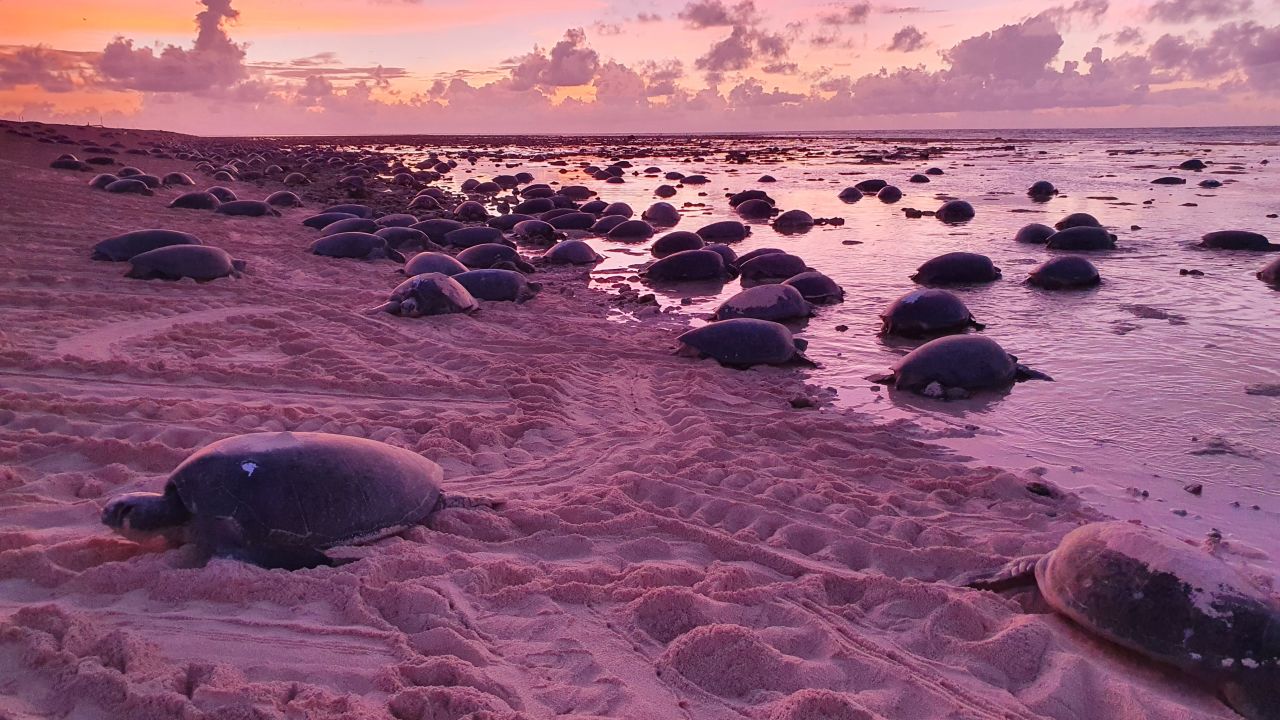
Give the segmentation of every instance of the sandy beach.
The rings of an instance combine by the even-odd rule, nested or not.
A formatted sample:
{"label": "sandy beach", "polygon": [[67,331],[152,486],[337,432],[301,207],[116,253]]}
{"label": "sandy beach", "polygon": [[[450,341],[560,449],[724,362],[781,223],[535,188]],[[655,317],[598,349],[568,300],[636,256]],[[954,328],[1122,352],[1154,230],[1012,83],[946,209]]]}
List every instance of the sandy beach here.
{"label": "sandy beach", "polygon": [[[256,219],[165,208],[181,189],[161,188],[154,197],[106,194],[86,186],[92,173],[49,169],[56,156],[95,144],[215,144],[172,134],[60,127],[75,142],[65,146],[0,132],[0,507],[0,718],[397,718],[401,720],[509,718],[753,718],[787,720],[898,718],[1124,720],[1238,717],[1205,686],[1115,647],[1018,598],[960,587],[963,578],[1053,548],[1067,532],[1105,515],[1039,477],[977,466],[935,444],[919,426],[840,408],[802,369],[735,369],[672,354],[689,318],[589,286],[587,269],[540,267],[541,293],[525,304],[485,302],[476,314],[411,318],[369,313],[402,278],[395,263],[339,260],[305,252],[316,233],[299,222],[331,201],[332,183],[296,188],[307,206]],[[445,468],[445,492],[492,497],[501,508],[447,509],[399,536],[334,552],[350,564],[287,573],[220,558],[199,567],[189,550],[135,543],[112,534],[98,519],[105,500],[124,491],[158,490],[177,463],[213,440],[255,431],[318,431],[373,439],[419,453]],[[89,247],[107,237],[143,227],[187,231],[247,262],[244,276],[205,283],[125,279],[125,263],[91,262]],[[115,159],[156,174],[193,171],[193,162],[122,154]],[[284,185],[265,181],[224,183],[245,198],[260,199]],[[1254,549],[1222,550],[1241,562],[1271,562]]]}

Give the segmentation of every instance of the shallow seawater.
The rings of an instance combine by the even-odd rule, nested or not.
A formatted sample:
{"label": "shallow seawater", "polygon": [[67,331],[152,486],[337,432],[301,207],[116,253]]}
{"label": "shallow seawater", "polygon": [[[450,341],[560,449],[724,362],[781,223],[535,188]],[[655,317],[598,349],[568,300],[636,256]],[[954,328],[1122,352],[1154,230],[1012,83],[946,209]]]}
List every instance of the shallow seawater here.
{"label": "shallow seawater", "polygon": [[[588,185],[608,201],[628,201],[638,214],[651,203],[662,176],[631,175],[649,165],[710,177],[708,185],[682,187],[671,204],[693,203],[676,229],[693,230],[715,220],[736,219],[724,195],[753,188],[766,190],[782,210],[800,208],[819,218],[843,217],[841,227],[817,227],[803,235],[782,235],[762,223],[735,249],[739,254],[761,247],[782,247],[838,281],[847,291],[845,303],[823,307],[796,333],[810,342],[813,382],[838,389],[838,404],[883,417],[908,417],[935,431],[944,443],[981,462],[1040,472],[1115,516],[1144,519],[1191,536],[1216,527],[1264,549],[1278,548],[1271,534],[1280,513],[1280,398],[1264,389],[1280,389],[1280,292],[1255,279],[1255,273],[1278,254],[1206,251],[1192,247],[1206,231],[1250,229],[1280,240],[1280,192],[1280,134],[1273,129],[1043,132],[1011,131],[944,135],[749,137],[720,142],[698,162],[690,155],[635,158],[623,185],[598,182],[578,170],[578,161],[608,165],[607,149],[570,156],[569,173],[541,162],[519,162],[541,182]],[[879,315],[894,299],[917,288],[908,276],[930,257],[957,250],[986,253],[1004,272],[1002,281],[956,290],[991,336],[1027,365],[1053,376],[1054,382],[1026,381],[1005,394],[948,402],[881,390],[865,379],[920,343],[881,340]],[[1042,247],[1013,243],[1013,234],[1028,222],[1051,224],[1071,212],[1090,212],[1117,234],[1119,250],[1087,254],[1101,272],[1104,284],[1088,291],[1042,291],[1023,284],[1028,271],[1055,254]],[[734,283],[653,289],[662,303],[700,320],[742,286]],[[633,276],[650,258],[647,244],[622,244],[588,239],[607,259],[592,275],[606,289]],[[886,205],[871,195],[851,205],[836,198],[841,189],[867,178],[883,178],[903,190],[903,200]],[[931,217],[907,219],[902,209],[934,210],[947,198],[968,199],[977,209],[976,219],[951,227]],[[946,149],[923,159],[863,165],[864,153],[890,153],[897,147]],[[1046,203],[1032,202],[1024,190],[1038,179],[1054,182],[1062,194]],[[483,160],[450,181],[510,172]],[[725,162],[725,147],[769,158],[763,162]],[[936,165],[945,172],[927,184],[909,184],[908,178]],[[1212,163],[1202,173],[1176,170],[1189,157]],[[1168,174],[1187,178],[1186,186],[1151,185],[1151,180]],[[1206,178],[1221,180],[1224,187],[1207,191],[1196,184]],[[1204,485],[1200,497],[1183,490],[1192,482]],[[1179,275],[1179,269],[1201,270],[1203,277]],[[767,173],[778,182],[757,183]]]}

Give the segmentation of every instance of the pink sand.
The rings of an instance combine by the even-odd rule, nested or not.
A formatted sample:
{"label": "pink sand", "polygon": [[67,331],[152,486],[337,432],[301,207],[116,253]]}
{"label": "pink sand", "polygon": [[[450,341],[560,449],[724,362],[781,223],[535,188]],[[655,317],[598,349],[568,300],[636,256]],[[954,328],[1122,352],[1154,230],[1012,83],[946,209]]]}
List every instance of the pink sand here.
{"label": "pink sand", "polygon": [[[259,220],[164,209],[175,189],[148,198],[91,192],[87,174],[46,169],[62,148],[3,135],[0,140],[0,307],[0,718],[699,718],[985,718],[1130,719],[1234,717],[1208,690],[1090,637],[1058,616],[1026,613],[1013,599],[951,586],[961,575],[1052,548],[1069,529],[1100,516],[1067,494],[1042,498],[1007,471],[970,468],[918,437],[915,427],[833,410],[792,410],[790,399],[814,392],[794,370],[737,371],[669,354],[682,324],[668,315],[623,325],[606,317],[611,305],[576,268],[543,272],[543,294],[525,306],[488,302],[478,315],[409,319],[361,314],[397,282],[391,264],[331,260],[303,252],[314,232],[298,224],[314,207]],[[103,501],[122,490],[157,489],[177,462],[210,440],[256,430],[313,430],[367,437],[415,450],[445,466],[448,492],[502,497],[505,510],[443,510],[431,525],[370,546],[340,551],[362,560],[333,570],[271,571],[222,559],[194,568],[186,551],[138,545],[110,535],[97,519]],[[87,248],[104,237],[145,226],[187,230],[249,262],[244,278],[203,284],[126,280],[123,264],[91,262]],[[122,156],[153,172],[190,169],[188,163]],[[72,128],[73,138],[101,143],[100,131]],[[239,183],[242,198],[273,191]],[[120,133],[130,146],[145,135]]]}

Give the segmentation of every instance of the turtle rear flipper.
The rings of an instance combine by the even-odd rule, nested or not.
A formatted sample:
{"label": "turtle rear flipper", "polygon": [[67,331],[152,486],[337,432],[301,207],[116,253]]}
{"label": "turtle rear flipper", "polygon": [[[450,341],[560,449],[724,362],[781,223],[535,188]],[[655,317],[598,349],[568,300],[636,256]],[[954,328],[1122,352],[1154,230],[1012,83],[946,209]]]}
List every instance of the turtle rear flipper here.
{"label": "turtle rear flipper", "polygon": [[1053,381],[1053,378],[1045,373],[1034,370],[1022,364],[1017,364],[1015,377],[1017,381],[1036,380]]}
{"label": "turtle rear flipper", "polygon": [[343,564],[349,561],[336,561],[314,547],[264,542],[247,542],[241,526],[234,518],[225,517],[193,520],[192,534],[201,564],[214,557],[228,558],[251,563],[269,569],[294,570]]}
{"label": "turtle rear flipper", "polygon": [[494,510],[501,510],[505,505],[505,501],[483,496],[462,496],[441,494],[436,504],[435,510],[451,508],[484,508]]}
{"label": "turtle rear flipper", "polygon": [[1245,718],[1261,720],[1280,720],[1280,703],[1277,699],[1277,689],[1280,685],[1280,671],[1274,669],[1269,673],[1260,669],[1260,675],[1267,675],[1262,677],[1234,680],[1223,683],[1220,688],[1221,699],[1230,707]]}
{"label": "turtle rear flipper", "polygon": [[891,372],[889,373],[880,373],[867,376],[867,380],[878,385],[882,385],[893,386],[896,381],[896,373]]}
{"label": "turtle rear flipper", "polygon": [[1036,587],[1036,579],[1035,570],[1037,562],[1044,556],[1038,555],[1016,558],[994,573],[988,572],[977,572],[965,577],[960,584],[966,587],[1000,593],[1008,591]]}

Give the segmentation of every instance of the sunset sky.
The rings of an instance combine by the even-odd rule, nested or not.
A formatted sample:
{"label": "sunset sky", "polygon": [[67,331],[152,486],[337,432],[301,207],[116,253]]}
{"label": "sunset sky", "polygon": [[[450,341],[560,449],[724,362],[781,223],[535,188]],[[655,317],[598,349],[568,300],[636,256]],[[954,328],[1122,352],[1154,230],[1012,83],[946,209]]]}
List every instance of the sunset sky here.
{"label": "sunset sky", "polygon": [[937,128],[1275,124],[1280,104],[1280,0],[1066,0],[1061,4],[1021,0],[786,0],[655,0],[528,0],[485,4],[447,0],[144,0],[0,1],[0,117],[157,128],[212,135],[375,133],[736,131]]}

